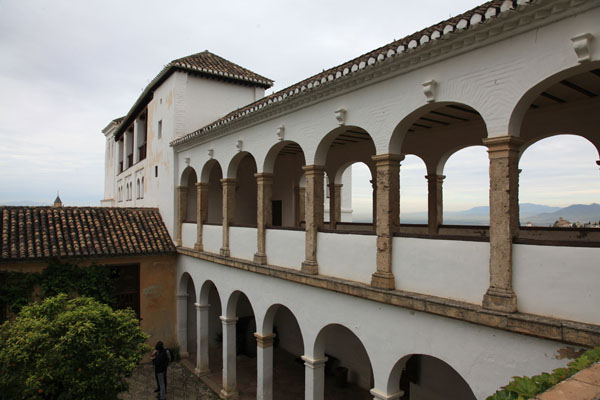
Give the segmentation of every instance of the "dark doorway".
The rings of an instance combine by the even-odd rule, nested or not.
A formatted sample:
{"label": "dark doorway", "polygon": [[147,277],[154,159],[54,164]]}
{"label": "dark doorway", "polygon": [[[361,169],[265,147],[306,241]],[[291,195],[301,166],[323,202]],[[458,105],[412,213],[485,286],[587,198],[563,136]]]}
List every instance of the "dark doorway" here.
{"label": "dark doorway", "polygon": [[272,203],[272,226],[276,226],[278,227],[282,226],[282,200],[273,200]]}
{"label": "dark doorway", "polygon": [[116,307],[118,309],[130,308],[134,310],[139,319],[140,315],[140,301],[139,278],[139,265],[127,265],[125,266],[110,266],[110,275],[115,289]]}

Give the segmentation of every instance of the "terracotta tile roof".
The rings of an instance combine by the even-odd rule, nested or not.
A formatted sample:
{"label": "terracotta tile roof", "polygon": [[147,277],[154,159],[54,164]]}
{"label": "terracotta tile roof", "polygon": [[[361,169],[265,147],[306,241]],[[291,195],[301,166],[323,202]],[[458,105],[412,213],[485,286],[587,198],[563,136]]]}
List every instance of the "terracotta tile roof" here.
{"label": "terracotta tile roof", "polygon": [[206,126],[172,141],[170,145],[175,146],[224,125],[243,118],[247,115],[301,93],[354,73],[360,72],[367,67],[414,50],[432,41],[442,39],[449,35],[456,34],[500,16],[508,11],[517,10],[525,5],[535,4],[534,0],[492,0],[454,17],[443,21],[398,40],[371,51],[342,64],[319,73],[232,112],[216,121]]}
{"label": "terracotta tile roof", "polygon": [[151,208],[66,207],[50,207],[0,206],[0,261],[34,260],[55,257],[63,258],[164,254],[175,252],[175,248],[157,209]]}
{"label": "terracotta tile roof", "polygon": [[134,120],[143,110],[152,99],[154,90],[161,84],[176,70],[182,70],[206,76],[240,83],[256,87],[269,88],[273,85],[273,81],[205,50],[205,51],[171,61],[162,70],[146,87],[127,115],[114,121],[119,123],[115,136],[115,140],[118,140],[125,130],[132,124]]}
{"label": "terracotta tile roof", "polygon": [[205,51],[171,61],[168,66],[180,67],[187,70],[217,77],[226,78],[237,80],[263,87],[266,89],[273,85],[273,81],[238,65],[212,53],[207,50]]}

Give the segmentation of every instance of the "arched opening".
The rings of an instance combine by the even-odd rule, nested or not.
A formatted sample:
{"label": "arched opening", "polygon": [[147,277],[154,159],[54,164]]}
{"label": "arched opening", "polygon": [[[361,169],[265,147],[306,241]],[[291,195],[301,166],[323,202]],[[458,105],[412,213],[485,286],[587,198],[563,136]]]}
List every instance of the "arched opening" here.
{"label": "arched opening", "polygon": [[350,330],[343,325],[331,324],[323,328],[319,333],[315,342],[314,353],[315,359],[328,358],[324,371],[325,375],[324,398],[342,398],[351,400],[358,399],[369,400],[373,398],[369,391],[373,386],[373,374],[370,359],[360,339]]}
{"label": "arched opening", "polygon": [[200,297],[199,305],[208,307],[206,318],[200,321],[208,326],[200,326],[201,334],[206,335],[205,340],[200,341],[201,345],[206,347],[200,350],[208,359],[197,364],[200,369],[202,373],[208,373],[204,369],[207,363],[213,381],[220,385],[222,384],[222,375],[221,373],[223,364],[222,359],[223,336],[222,331],[222,326],[220,318],[222,314],[222,310],[220,298],[218,291],[215,285],[212,281],[206,281],[201,287],[199,299]]}
{"label": "arched opening", "polygon": [[207,217],[206,224],[222,224],[222,191],[221,180],[223,176],[220,164],[215,160],[211,160],[205,164],[202,173],[202,182],[208,183]]}
{"label": "arched opening", "polygon": [[[330,210],[324,216],[325,224],[331,229],[358,230],[373,230],[373,216],[374,208],[372,178],[375,167],[372,157],[376,153],[374,143],[369,133],[360,127],[352,126],[343,126],[328,133],[322,140],[318,147],[315,157],[315,163],[324,163],[326,176],[330,179],[324,179],[324,201],[325,205],[324,210]],[[365,209],[369,203],[368,198],[370,192],[371,200],[371,209],[363,213],[363,219],[371,223],[355,223],[347,222],[343,220],[356,220],[349,212],[355,206],[352,202],[353,190],[360,194],[361,209]],[[360,175],[358,184],[353,184],[353,175],[355,168],[347,168],[357,163],[361,163],[368,167],[357,167],[356,172]],[[344,182],[349,183],[351,187],[344,187]],[[342,211],[343,207],[347,211],[343,217]]]}
{"label": "arched opening", "polygon": [[187,303],[186,311],[187,315],[186,319],[187,323],[187,350],[193,363],[196,364],[197,346],[197,335],[196,312],[195,304],[196,302],[196,292],[194,283],[190,276],[186,285]]}
{"label": "arched opening", "polygon": [[257,225],[257,185],[255,176],[257,169],[255,159],[249,152],[241,152],[231,161],[228,172],[228,178],[236,179],[235,202],[235,212],[233,218],[233,225],[251,226],[254,227]]}
{"label": "arched opening", "polygon": [[266,222],[272,227],[300,227],[300,222],[301,206],[300,195],[301,189],[299,185],[300,179],[303,174],[302,166],[306,165],[303,149],[295,142],[289,141],[285,141],[273,146],[266,157],[263,171],[267,173],[273,173],[272,189],[271,196],[271,206],[272,220]]}
{"label": "arched opening", "polygon": [[[371,229],[374,219],[374,175],[375,171],[371,171],[368,165],[363,162],[356,162],[339,168],[335,181],[335,192],[331,191],[332,185],[329,185],[326,198],[332,195],[336,195],[340,198],[335,200],[338,214],[336,219],[342,227],[345,223],[351,223],[353,227],[359,224],[364,224],[366,229]],[[341,193],[334,193],[340,189],[341,184]]]}
{"label": "arched opening", "polygon": [[270,332],[275,334],[273,346],[273,399],[279,399],[300,400],[304,399],[304,365],[300,357],[304,354],[304,347],[302,334],[298,323],[293,313],[287,307],[277,304],[270,307],[266,314],[263,326],[263,334]]}
{"label": "arched opening", "polygon": [[483,146],[471,146],[453,153],[445,163],[444,172],[444,208],[443,219],[445,225],[489,225],[489,163],[487,149]]}
{"label": "arched opening", "polygon": [[425,163],[420,157],[408,154],[401,163],[400,174],[400,219],[403,224],[428,224],[428,204],[427,171]]}
{"label": "arched opening", "polygon": [[598,227],[600,216],[600,205],[596,204],[600,198],[600,181],[597,168],[598,150],[584,137],[572,135],[557,135],[537,141],[524,149],[519,162],[520,174],[519,198],[520,202],[520,218],[522,226],[571,227],[581,228]]}
{"label": "arched opening", "polygon": [[195,347],[196,335],[196,312],[194,303],[196,302],[196,293],[194,283],[192,277],[186,272],[182,274],[179,282],[177,296],[177,321],[178,342],[182,355],[186,356],[190,353],[195,361],[196,345]]}
{"label": "arched opening", "polygon": [[185,194],[186,196],[186,201],[185,214],[183,217],[184,222],[192,223],[196,223],[197,219],[197,190],[196,186],[197,180],[197,176],[195,170],[191,167],[186,167],[182,173],[181,182],[181,186],[186,187],[187,189]]}
{"label": "arched opening", "polygon": [[[449,186],[449,182],[458,178],[451,176],[454,171],[443,168],[447,158],[458,150],[473,146],[481,145],[483,139],[487,137],[486,125],[481,116],[476,110],[466,104],[447,102],[429,104],[411,113],[398,124],[393,133],[390,143],[390,154],[416,155],[425,163],[427,184],[427,213],[428,233],[433,234],[439,233],[440,226],[457,223],[457,219],[446,220],[446,216],[454,215],[448,210],[457,211],[452,199],[454,196]],[[487,179],[480,189],[486,193],[484,203],[478,205],[487,207],[489,186]],[[487,177],[489,164],[487,160],[482,165],[480,169]],[[401,173],[404,168],[409,166],[410,160],[406,163],[402,162]],[[412,232],[412,228],[401,227],[407,232]],[[469,162],[469,153],[465,161]],[[399,184],[402,191],[403,182]],[[479,174],[479,170],[473,172]],[[404,223],[401,217],[400,222]]]}
{"label": "arched opening", "polygon": [[396,363],[390,375],[387,389],[389,393],[395,393],[402,391],[401,400],[413,400],[417,399],[438,400],[452,399],[471,400],[476,400],[475,395],[467,383],[456,370],[442,360],[428,355],[420,354],[413,354],[404,357]]}

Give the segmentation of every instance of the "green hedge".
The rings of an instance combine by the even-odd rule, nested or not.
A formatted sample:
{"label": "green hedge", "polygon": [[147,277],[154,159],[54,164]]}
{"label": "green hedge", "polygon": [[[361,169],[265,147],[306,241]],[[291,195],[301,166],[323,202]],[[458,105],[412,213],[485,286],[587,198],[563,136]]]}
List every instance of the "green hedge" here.
{"label": "green hedge", "polygon": [[582,355],[569,363],[567,368],[557,368],[551,373],[544,373],[530,377],[513,377],[513,380],[501,390],[488,397],[487,400],[524,400],[533,398],[539,394],[546,391],[562,381],[570,377],[600,360],[600,346],[591,350],[587,351]]}

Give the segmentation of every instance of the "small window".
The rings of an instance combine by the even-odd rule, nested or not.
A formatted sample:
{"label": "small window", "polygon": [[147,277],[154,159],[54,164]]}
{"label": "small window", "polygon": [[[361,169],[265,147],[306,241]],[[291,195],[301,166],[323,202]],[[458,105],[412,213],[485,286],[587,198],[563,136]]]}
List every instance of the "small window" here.
{"label": "small window", "polygon": [[162,120],[159,120],[158,123],[158,139],[161,139],[162,135]]}
{"label": "small window", "polygon": [[158,177],[158,166],[155,166],[155,177]]}

